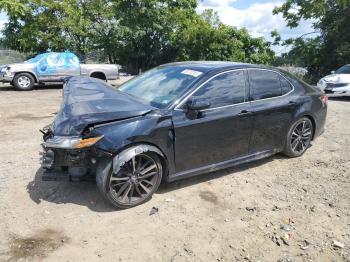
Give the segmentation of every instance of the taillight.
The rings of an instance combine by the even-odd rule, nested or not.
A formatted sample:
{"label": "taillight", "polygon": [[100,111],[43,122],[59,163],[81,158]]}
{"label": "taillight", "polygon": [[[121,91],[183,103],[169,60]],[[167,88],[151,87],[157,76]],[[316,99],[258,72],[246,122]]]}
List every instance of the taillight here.
{"label": "taillight", "polygon": [[328,96],[326,95],[321,95],[319,98],[321,101],[323,105],[323,107],[326,107],[328,103]]}

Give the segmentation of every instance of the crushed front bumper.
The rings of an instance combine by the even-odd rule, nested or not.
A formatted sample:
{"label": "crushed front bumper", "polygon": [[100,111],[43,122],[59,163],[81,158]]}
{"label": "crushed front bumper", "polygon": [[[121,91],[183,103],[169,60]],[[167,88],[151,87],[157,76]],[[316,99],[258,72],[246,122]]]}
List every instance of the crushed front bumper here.
{"label": "crushed front bumper", "polygon": [[80,180],[85,177],[95,173],[97,164],[100,158],[105,157],[110,157],[111,153],[104,151],[93,146],[91,147],[77,149],[71,148],[60,148],[49,146],[53,144],[47,141],[54,140],[53,132],[47,127],[44,132],[44,142],[42,145],[43,150],[41,153],[41,166],[44,171],[42,177],[43,180]]}
{"label": "crushed front bumper", "polygon": [[13,80],[13,76],[6,75],[6,73],[4,72],[0,72],[0,82],[7,83],[11,83]]}
{"label": "crushed front bumper", "polygon": [[92,173],[95,169],[95,165],[99,157],[98,153],[94,152],[94,150],[73,150],[52,148],[48,148],[43,145],[43,151],[41,154],[41,166],[44,171],[42,177],[43,180],[78,180],[83,177]]}
{"label": "crushed front bumper", "polygon": [[349,84],[345,83],[326,83],[325,87],[321,88],[319,87],[324,93],[331,97],[336,96],[350,96],[350,82]]}

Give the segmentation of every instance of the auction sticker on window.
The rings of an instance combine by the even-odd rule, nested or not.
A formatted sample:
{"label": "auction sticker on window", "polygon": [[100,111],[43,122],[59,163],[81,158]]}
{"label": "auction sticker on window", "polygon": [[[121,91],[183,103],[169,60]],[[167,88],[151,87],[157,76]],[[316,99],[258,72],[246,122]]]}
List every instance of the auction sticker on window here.
{"label": "auction sticker on window", "polygon": [[187,69],[184,70],[180,73],[188,75],[195,77],[197,77],[201,75],[202,73],[203,72]]}

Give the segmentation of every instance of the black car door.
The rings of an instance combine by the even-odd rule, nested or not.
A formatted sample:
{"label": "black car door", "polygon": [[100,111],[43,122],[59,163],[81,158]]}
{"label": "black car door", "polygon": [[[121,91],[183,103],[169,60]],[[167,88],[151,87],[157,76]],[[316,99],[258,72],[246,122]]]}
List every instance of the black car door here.
{"label": "black car door", "polygon": [[280,74],[271,70],[259,69],[248,69],[250,92],[252,110],[253,128],[249,151],[250,154],[272,150],[278,150],[282,149],[285,138],[292,120],[293,111],[295,111],[296,105],[296,101],[294,101],[292,92],[293,88],[291,84]]}
{"label": "black car door", "polygon": [[[180,105],[173,113],[173,122],[175,133],[175,160],[177,173],[194,169],[221,162],[236,157],[242,156],[248,154],[249,141],[251,133],[250,105],[247,101],[248,97],[248,91],[245,70],[235,70],[218,74],[207,81],[202,85],[189,97],[180,103]],[[199,100],[206,100],[210,102],[210,108],[200,111],[195,117],[186,110],[184,106],[185,102],[194,98]]]}

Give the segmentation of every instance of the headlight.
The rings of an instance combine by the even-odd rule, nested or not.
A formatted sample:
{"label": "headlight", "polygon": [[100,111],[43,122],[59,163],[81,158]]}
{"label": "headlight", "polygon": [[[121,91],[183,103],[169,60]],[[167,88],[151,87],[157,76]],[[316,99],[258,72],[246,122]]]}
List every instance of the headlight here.
{"label": "headlight", "polygon": [[11,67],[7,66],[2,68],[1,67],[1,72],[4,72],[8,74],[12,71],[10,71]]}
{"label": "headlight", "polygon": [[73,149],[77,149],[89,147],[95,144],[101,139],[103,138],[103,136],[93,137],[84,139],[79,137],[71,137],[57,136],[52,137],[54,138],[50,138],[42,144],[45,145],[43,146],[50,148]]}
{"label": "headlight", "polygon": [[320,88],[324,88],[326,86],[326,82],[322,79],[318,81],[317,86],[322,87]]}

